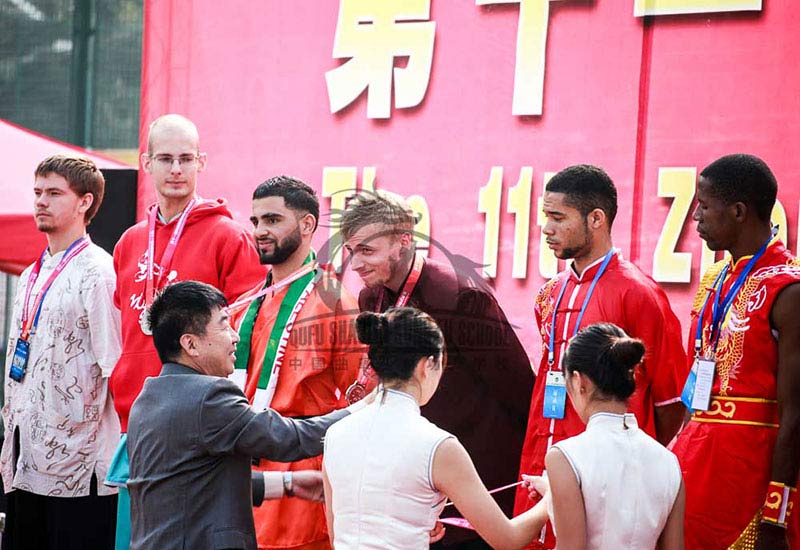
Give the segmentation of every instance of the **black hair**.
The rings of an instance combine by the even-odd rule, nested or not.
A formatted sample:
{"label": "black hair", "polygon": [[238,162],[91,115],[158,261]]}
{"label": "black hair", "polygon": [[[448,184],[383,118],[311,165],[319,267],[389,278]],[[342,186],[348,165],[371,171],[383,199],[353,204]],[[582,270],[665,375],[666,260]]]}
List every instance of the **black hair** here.
{"label": "black hair", "polygon": [[763,221],[769,221],[777,196],[777,182],[775,176],[764,161],[757,157],[747,154],[734,154],[720,157],[701,171],[701,176],[711,184],[711,193],[725,204],[730,205],[737,202],[741,202],[754,209],[759,219]]}
{"label": "black hair", "polygon": [[312,214],[315,219],[314,230],[316,230],[319,219],[319,202],[315,192],[310,186],[299,180],[285,175],[281,175],[269,179],[259,185],[255,190],[253,194],[253,200],[276,196],[283,198],[287,207],[293,210]]}
{"label": "black hair", "polygon": [[610,229],[615,218],[617,211],[617,191],[613,182],[606,172],[600,168],[592,165],[582,164],[569,167],[559,172],[549,180],[546,186],[546,192],[564,193],[566,203],[576,209],[585,217],[593,210],[599,208],[605,213]]}
{"label": "black hair", "polygon": [[632,395],[635,389],[634,373],[636,366],[640,364],[645,354],[644,344],[640,340],[629,337],[619,326],[608,323],[597,323],[589,326],[580,331],[569,343],[564,362],[567,375],[578,372],[586,376],[594,383],[602,398],[625,401]]}
{"label": "black hair", "polygon": [[392,308],[383,314],[363,311],[357,318],[357,332],[359,340],[363,343],[369,345],[368,355],[373,368],[383,382],[393,380],[406,381],[410,379],[419,359],[430,356],[439,357],[443,353],[444,339],[441,331],[433,319],[427,314],[414,308]]}
{"label": "black hair", "polygon": [[210,285],[195,281],[181,281],[166,287],[158,294],[147,313],[150,326],[152,330],[154,345],[161,361],[166,362],[174,361],[179,357],[181,350],[180,338],[185,334],[204,335],[214,309],[227,307],[228,303],[224,295],[217,289]]}

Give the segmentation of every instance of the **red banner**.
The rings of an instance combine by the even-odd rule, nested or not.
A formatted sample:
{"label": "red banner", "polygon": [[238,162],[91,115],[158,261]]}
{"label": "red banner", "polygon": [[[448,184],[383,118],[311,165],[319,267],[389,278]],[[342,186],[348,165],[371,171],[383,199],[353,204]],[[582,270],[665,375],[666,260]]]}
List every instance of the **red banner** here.
{"label": "red banner", "polygon": [[[792,250],[796,250],[798,219],[797,163],[790,159],[800,143],[800,75],[794,64],[800,55],[796,32],[800,19],[800,7],[794,2],[748,0],[504,0],[451,1],[435,0],[274,0],[233,2],[150,0],[145,3],[142,148],[150,120],[169,111],[185,114],[197,123],[209,162],[198,187],[202,197],[225,196],[241,222],[249,216],[251,191],[265,178],[284,173],[302,178],[320,192],[323,212],[342,209],[346,195],[364,187],[386,189],[406,195],[423,215],[420,230],[431,236],[430,257],[472,264],[489,279],[534,360],[540,352],[532,314],[533,293],[557,268],[554,257],[541,243],[539,198],[549,175],[575,162],[602,165],[618,185],[620,208],[613,230],[615,246],[667,288],[678,316],[685,322],[701,267],[713,259],[694,232],[691,211],[696,172],[724,153],[747,152],[762,157],[776,173],[780,188],[775,216]],[[324,247],[337,228],[323,217],[317,244]],[[140,210],[154,198],[151,184],[141,185]]]}

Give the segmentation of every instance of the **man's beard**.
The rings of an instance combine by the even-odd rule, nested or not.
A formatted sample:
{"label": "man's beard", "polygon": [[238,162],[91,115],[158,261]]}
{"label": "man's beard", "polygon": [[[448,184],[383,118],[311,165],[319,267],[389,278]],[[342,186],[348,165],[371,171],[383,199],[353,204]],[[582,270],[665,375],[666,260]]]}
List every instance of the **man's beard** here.
{"label": "man's beard", "polygon": [[299,225],[292,233],[280,241],[275,241],[272,252],[265,252],[259,248],[260,263],[270,265],[280,264],[284,262],[300,247],[302,240]]}
{"label": "man's beard", "polygon": [[588,224],[584,219],[584,228],[583,241],[580,245],[576,245],[571,247],[562,249],[559,258],[565,260],[574,258],[584,252],[591,248],[591,242]]}
{"label": "man's beard", "polygon": [[50,233],[55,231],[55,228],[51,221],[41,222],[37,222],[37,231],[45,233]]}

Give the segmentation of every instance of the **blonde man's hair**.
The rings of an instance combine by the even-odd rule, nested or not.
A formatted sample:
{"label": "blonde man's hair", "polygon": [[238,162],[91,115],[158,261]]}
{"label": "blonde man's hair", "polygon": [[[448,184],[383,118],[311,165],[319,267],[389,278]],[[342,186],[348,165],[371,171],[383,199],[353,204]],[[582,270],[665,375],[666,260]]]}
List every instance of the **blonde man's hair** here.
{"label": "blonde man's hair", "polygon": [[381,190],[377,191],[365,191],[358,194],[350,201],[341,218],[341,231],[345,239],[348,239],[360,229],[370,224],[381,224],[390,227],[398,232],[407,233],[412,233],[417,220],[416,216],[406,201],[400,196],[394,193]]}

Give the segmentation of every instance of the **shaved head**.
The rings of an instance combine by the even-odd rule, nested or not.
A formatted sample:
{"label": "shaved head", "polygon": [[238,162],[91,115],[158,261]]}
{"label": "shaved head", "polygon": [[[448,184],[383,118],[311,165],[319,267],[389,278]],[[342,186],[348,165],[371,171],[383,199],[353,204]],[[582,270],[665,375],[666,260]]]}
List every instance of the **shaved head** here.
{"label": "shaved head", "polygon": [[199,136],[197,128],[193,122],[184,116],[176,114],[168,114],[160,117],[152,122],[149,129],[147,151],[140,156],[142,167],[152,178],[162,215],[169,219],[181,211],[196,193],[197,175],[205,169],[207,157],[199,148]]}
{"label": "shaved head", "polygon": [[199,133],[195,124],[187,118],[178,114],[167,114],[158,118],[152,122],[149,128],[148,139],[148,153],[153,154],[154,142],[163,136],[179,134],[186,138],[189,138],[195,145],[196,150],[199,152]]}

